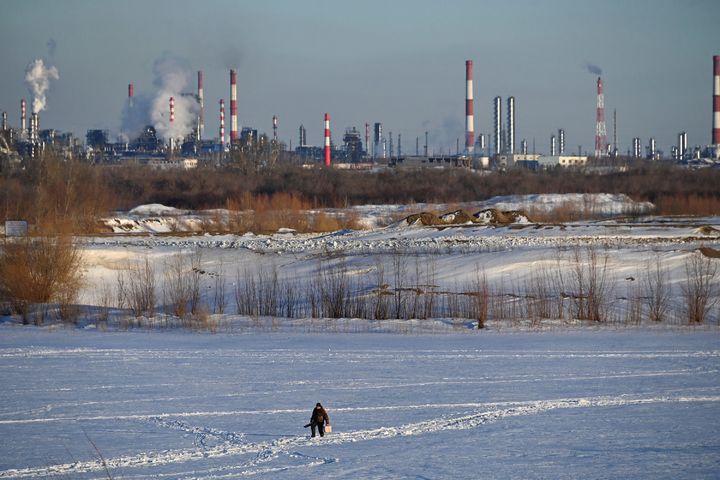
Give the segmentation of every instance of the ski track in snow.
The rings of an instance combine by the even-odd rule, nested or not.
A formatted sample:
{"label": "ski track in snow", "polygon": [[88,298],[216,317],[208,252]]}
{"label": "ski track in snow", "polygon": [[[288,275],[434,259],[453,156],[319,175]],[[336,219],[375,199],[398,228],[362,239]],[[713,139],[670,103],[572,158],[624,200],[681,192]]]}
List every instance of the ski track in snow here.
{"label": "ski track in snow", "polygon": [[[359,442],[366,442],[401,436],[415,436],[444,431],[474,429],[490,423],[513,417],[535,415],[554,410],[578,408],[599,408],[676,403],[699,403],[720,402],[720,395],[688,396],[669,396],[637,397],[621,395],[512,402],[504,404],[477,404],[474,411],[439,417],[413,423],[347,432],[333,433],[322,439],[313,439],[303,436],[283,437],[268,441],[255,443],[246,441],[244,435],[205,427],[197,427],[173,418],[183,415],[145,416],[146,420],[162,427],[179,431],[196,436],[195,448],[140,453],[136,455],[105,459],[105,465],[100,461],[83,461],[39,467],[0,471],[0,478],[22,478],[64,476],[97,472],[103,479],[105,470],[123,472],[123,478],[157,478],[162,476],[191,479],[215,479],[257,475],[283,471],[295,468],[310,468],[338,461],[334,458],[315,457],[298,451],[321,445],[338,445]],[[172,465],[180,466],[204,459],[219,459],[224,457],[238,457],[239,463],[227,466],[181,472],[168,473],[164,475],[136,473],[128,474],[130,470]],[[291,465],[267,465],[281,457]],[[453,405],[458,408],[473,408],[467,404]]]}
{"label": "ski track in snow", "polygon": [[[717,375],[720,371],[716,369],[693,368],[689,369],[666,370],[642,372],[617,372],[600,375],[525,375],[508,378],[495,378],[485,377],[445,379],[440,381],[408,382],[394,382],[385,384],[350,381],[345,386],[341,383],[333,386],[334,390],[364,391],[369,390],[398,389],[436,386],[505,384],[530,383],[592,381],[625,378],[642,378],[696,375]],[[303,413],[306,409],[272,409],[270,410],[251,410],[205,411],[151,414],[76,416],[63,416],[16,419],[0,419],[0,425],[110,420],[115,421],[140,420],[152,420],[158,423],[168,418],[185,417],[216,417],[246,415],[291,414]],[[63,408],[84,407],[95,405],[107,405],[170,402],[206,398],[206,394],[196,395],[174,396],[158,398],[146,398],[127,400],[114,400],[55,403],[32,409],[7,412],[0,412],[0,417],[7,417],[13,415],[36,415]],[[462,404],[435,404],[382,406],[384,410],[436,409],[461,406],[466,407],[476,407],[483,404],[472,403]],[[213,398],[232,398],[256,395],[266,395],[265,391],[223,394]],[[333,408],[338,412],[374,411],[379,407],[365,407]],[[302,390],[281,390],[273,389],[273,394],[298,392]],[[171,427],[170,421],[164,426]],[[294,382],[302,385],[306,382]]]}

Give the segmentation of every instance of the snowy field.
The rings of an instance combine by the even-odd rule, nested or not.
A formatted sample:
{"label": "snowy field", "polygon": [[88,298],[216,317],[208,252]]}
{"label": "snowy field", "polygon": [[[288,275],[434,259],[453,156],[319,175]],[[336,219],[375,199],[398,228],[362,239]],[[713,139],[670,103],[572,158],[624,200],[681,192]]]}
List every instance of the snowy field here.
{"label": "snowy field", "polygon": [[[587,478],[679,479],[720,477],[720,304],[711,305],[702,325],[687,326],[682,293],[689,287],[692,259],[702,259],[705,278],[720,260],[720,218],[639,217],[552,224],[479,225],[475,223],[426,227],[396,220],[410,206],[357,207],[365,230],[305,235],[284,230],[274,234],[217,235],[190,233],[202,220],[197,214],[151,204],[112,220],[122,233],[76,238],[83,260],[83,280],[76,317],[63,323],[54,307],[32,311],[25,327],[18,316],[0,316],[0,478],[131,479],[328,478],[332,479]],[[612,215],[647,208],[617,196],[498,197],[484,207],[549,209],[573,201]],[[313,314],[311,303],[339,288],[345,305],[372,307],[384,301],[391,317],[394,303],[403,308],[398,318]],[[602,322],[578,319],[578,275],[593,272],[602,283]],[[661,273],[669,307],[661,322],[649,321],[648,292],[655,267]],[[318,400],[327,407],[335,431],[325,438],[311,439],[303,427]],[[475,317],[449,314],[474,298],[488,298],[487,327],[478,331]],[[197,312],[180,317],[173,310],[177,293],[190,291],[197,288]],[[152,310],[133,315],[132,288],[153,286]],[[415,205],[413,209],[441,211],[443,206]],[[243,310],[261,304],[274,313]],[[590,254],[596,255],[598,269],[589,270]],[[416,316],[429,301],[431,315]],[[715,289],[720,281],[717,271],[710,283]],[[479,296],[479,279],[488,297]]]}
{"label": "snowy field", "polygon": [[[195,334],[179,331],[104,332],[5,326],[0,331],[0,478],[146,479],[291,478],[375,479],[466,478],[621,478],[650,479],[717,478],[720,467],[720,340],[715,330],[653,332],[644,330],[426,335],[363,334]],[[322,439],[310,439],[304,426],[316,401],[327,407],[335,431]]]}

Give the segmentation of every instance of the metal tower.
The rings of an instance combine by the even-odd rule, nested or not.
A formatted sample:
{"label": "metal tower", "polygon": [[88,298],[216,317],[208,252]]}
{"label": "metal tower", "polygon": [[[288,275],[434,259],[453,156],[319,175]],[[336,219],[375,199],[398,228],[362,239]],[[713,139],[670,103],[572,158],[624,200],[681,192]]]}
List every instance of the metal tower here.
{"label": "metal tower", "polygon": [[601,157],[605,156],[607,149],[607,136],[604,109],[604,105],[603,84],[601,78],[598,76],[597,83],[597,100],[596,123],[595,148],[595,157]]}

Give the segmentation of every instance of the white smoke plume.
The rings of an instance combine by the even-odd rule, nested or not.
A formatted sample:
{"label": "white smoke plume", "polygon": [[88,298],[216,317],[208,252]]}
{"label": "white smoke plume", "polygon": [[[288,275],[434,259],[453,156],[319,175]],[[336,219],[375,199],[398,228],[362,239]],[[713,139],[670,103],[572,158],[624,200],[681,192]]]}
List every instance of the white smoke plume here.
{"label": "white smoke plume", "polygon": [[49,88],[51,79],[59,80],[59,74],[57,68],[53,66],[46,66],[42,59],[36,59],[27,66],[25,74],[25,82],[33,98],[32,107],[32,112],[37,113],[45,109],[46,103],[46,94]]}
{"label": "white smoke plume", "polygon": [[[158,89],[153,95],[143,94],[133,96],[132,103],[129,99],[123,111],[122,128],[121,135],[134,136],[141,132],[146,125],[151,125],[155,128],[157,136],[167,141],[171,138],[180,141],[196,127],[197,116],[199,112],[199,105],[194,95],[183,95],[183,91],[188,85],[193,73],[183,60],[168,52],[164,52],[154,63],[153,70],[155,78],[153,83]],[[170,124],[169,101],[170,97],[174,97],[175,107],[175,120]]]}

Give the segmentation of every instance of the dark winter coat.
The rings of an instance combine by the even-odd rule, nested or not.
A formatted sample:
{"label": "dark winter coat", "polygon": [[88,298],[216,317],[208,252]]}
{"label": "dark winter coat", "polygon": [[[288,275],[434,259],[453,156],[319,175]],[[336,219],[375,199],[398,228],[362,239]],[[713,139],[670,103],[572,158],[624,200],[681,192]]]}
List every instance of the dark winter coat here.
{"label": "dark winter coat", "polygon": [[329,417],[325,409],[321,406],[316,406],[313,410],[311,416],[310,422],[322,425],[323,424],[329,424]]}

